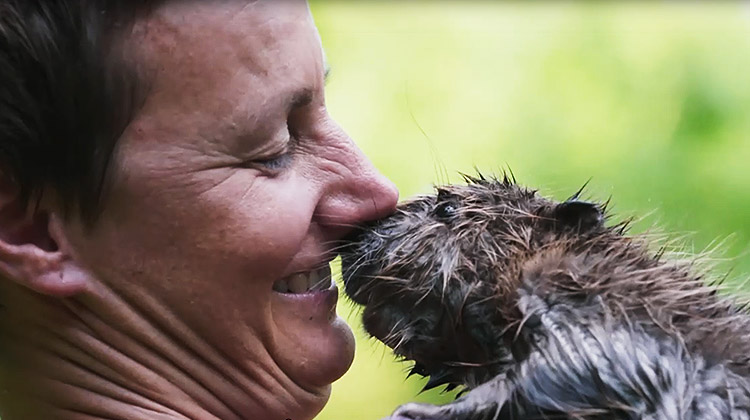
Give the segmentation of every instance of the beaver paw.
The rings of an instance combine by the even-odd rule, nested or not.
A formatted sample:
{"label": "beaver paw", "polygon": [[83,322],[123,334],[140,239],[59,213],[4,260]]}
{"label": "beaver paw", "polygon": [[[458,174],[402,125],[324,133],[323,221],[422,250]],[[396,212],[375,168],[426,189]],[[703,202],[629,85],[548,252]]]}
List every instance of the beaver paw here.
{"label": "beaver paw", "polygon": [[496,405],[471,405],[464,402],[454,403],[456,402],[440,406],[428,404],[414,403],[405,404],[399,407],[394,413],[391,419],[400,420],[465,420],[498,419],[499,411]]}
{"label": "beaver paw", "polygon": [[442,406],[418,403],[408,403],[401,406],[393,413],[392,418],[397,419],[428,420],[451,420],[456,418],[454,411],[450,405]]}
{"label": "beaver paw", "polygon": [[498,376],[474,389],[451,403],[440,406],[420,403],[408,403],[401,406],[394,412],[392,418],[397,419],[428,420],[466,420],[495,419],[499,418],[500,408],[507,400],[510,387],[505,375]]}

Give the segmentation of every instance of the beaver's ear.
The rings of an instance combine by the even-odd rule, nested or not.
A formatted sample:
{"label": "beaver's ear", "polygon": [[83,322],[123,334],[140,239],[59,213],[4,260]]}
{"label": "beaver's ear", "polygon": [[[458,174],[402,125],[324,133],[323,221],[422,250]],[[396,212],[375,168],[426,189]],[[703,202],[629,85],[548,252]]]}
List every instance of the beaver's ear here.
{"label": "beaver's ear", "polygon": [[555,206],[553,213],[553,217],[557,224],[564,227],[574,228],[582,232],[589,231],[602,227],[604,222],[604,217],[601,206],[594,203],[576,200],[569,200]]}

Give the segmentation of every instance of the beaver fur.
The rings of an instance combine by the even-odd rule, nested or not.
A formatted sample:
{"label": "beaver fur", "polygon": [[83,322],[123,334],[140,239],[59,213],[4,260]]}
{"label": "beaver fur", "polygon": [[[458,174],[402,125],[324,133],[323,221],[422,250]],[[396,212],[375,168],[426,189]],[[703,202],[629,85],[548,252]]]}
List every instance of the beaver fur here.
{"label": "beaver fur", "polygon": [[400,205],[396,213],[361,229],[342,253],[345,292],[353,301],[364,306],[363,321],[366,330],[404,359],[415,361],[412,373],[430,377],[426,388],[463,386],[465,394],[444,406],[412,403],[400,407],[393,415],[414,419],[520,419],[750,419],[750,317],[743,304],[718,292],[718,285],[709,281],[689,262],[673,261],[652,250],[647,238],[627,235],[625,223],[606,226],[606,205],[580,201],[578,194],[562,203],[538,196],[537,192],[517,185],[513,177],[491,178],[467,177],[467,185],[438,186],[436,195],[422,196]]}

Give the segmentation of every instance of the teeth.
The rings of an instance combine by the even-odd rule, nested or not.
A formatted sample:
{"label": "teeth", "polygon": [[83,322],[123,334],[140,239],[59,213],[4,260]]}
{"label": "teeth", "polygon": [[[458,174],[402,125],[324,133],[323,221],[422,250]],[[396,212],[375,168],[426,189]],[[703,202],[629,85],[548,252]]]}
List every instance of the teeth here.
{"label": "teeth", "polygon": [[311,277],[310,290],[325,290],[329,288],[331,284],[331,274],[330,267],[327,265],[322,268],[315,271],[314,280],[312,280],[312,275]]}
{"label": "teeth", "polygon": [[288,284],[286,279],[282,279],[274,283],[273,288],[274,291],[282,293],[286,293],[289,291]]}
{"label": "teeth", "polygon": [[320,269],[305,273],[298,273],[284,279],[276,281],[273,286],[273,290],[277,292],[298,294],[310,291],[316,291],[327,290],[332,284],[331,280],[332,278],[330,268],[327,264],[326,266]]}
{"label": "teeth", "polygon": [[288,285],[290,293],[303,293],[308,290],[308,278],[305,274],[299,273],[301,274],[296,274],[291,277],[288,281]]}
{"label": "teeth", "polygon": [[318,270],[315,270],[308,273],[307,282],[307,289],[312,289],[318,282],[320,278],[318,274]]}

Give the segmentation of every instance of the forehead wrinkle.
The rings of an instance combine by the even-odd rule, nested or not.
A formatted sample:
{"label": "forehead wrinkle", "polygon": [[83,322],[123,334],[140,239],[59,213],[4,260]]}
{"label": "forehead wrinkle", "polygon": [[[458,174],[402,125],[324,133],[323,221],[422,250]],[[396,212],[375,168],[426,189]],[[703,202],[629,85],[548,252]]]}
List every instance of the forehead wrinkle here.
{"label": "forehead wrinkle", "polygon": [[[258,1],[242,4],[238,7],[222,7],[214,3],[202,6],[200,2],[169,3],[139,20],[128,37],[128,43],[133,49],[137,64],[146,69],[150,87],[142,110],[144,138],[153,137],[154,133],[165,133],[171,138],[199,138],[208,143],[221,143],[230,152],[240,151],[244,154],[249,152],[251,145],[254,153],[262,144],[271,147],[265,140],[286,134],[286,115],[294,106],[303,106],[313,100],[323,78],[322,59],[318,59],[317,77],[312,83],[310,77],[290,76],[289,70],[296,69],[296,58],[280,67],[272,62],[270,52],[284,47],[285,37],[277,37],[271,32],[286,31],[297,31],[297,27],[270,20],[258,19],[253,6],[261,7]],[[190,126],[174,123],[174,116],[193,114]],[[305,8],[293,9],[268,1],[265,7],[282,7],[284,12],[301,13]],[[269,30],[247,32],[242,29],[249,25],[256,27],[267,26]],[[221,57],[223,62],[231,63],[217,69],[213,57]],[[178,104],[179,109],[165,109],[163,103]],[[235,91],[233,98],[224,98],[222,92]],[[280,86],[272,90],[264,88],[270,84]],[[181,49],[185,44],[193,48]]]}
{"label": "forehead wrinkle", "polygon": [[[186,74],[196,81],[206,84],[206,75],[220,73],[222,78],[214,77],[214,84],[240,76],[244,73],[258,77],[267,77],[270,72],[268,60],[263,52],[269,50],[275,50],[279,41],[269,34],[264,36],[249,35],[242,30],[248,25],[257,26],[263,24],[250,16],[245,19],[250,22],[229,24],[223,21],[228,13],[212,3],[208,5],[191,2],[184,3],[171,3],[159,8],[150,15],[137,22],[130,36],[131,44],[140,54],[140,58],[151,72],[159,74],[167,73],[167,81],[172,80],[171,73],[176,72]],[[217,73],[212,57],[233,58],[236,63]],[[183,92],[188,87],[184,83],[179,87]],[[178,48],[186,45],[193,46],[187,50]],[[195,54],[196,49],[201,51],[200,57]],[[207,91],[203,85],[200,91]],[[209,32],[206,28],[213,29],[213,33]],[[211,71],[205,71],[208,65]]]}
{"label": "forehead wrinkle", "polygon": [[256,6],[258,2],[258,0],[245,0],[245,4],[241,6],[241,7],[236,13],[235,11],[235,16],[248,11],[248,9],[249,9]]}
{"label": "forehead wrinkle", "polygon": [[[178,20],[163,13],[156,13],[138,24],[131,38],[131,43],[140,55],[139,60],[148,70],[152,93],[180,97],[176,102],[195,109],[185,110],[199,114],[215,114],[207,119],[213,123],[219,122],[222,128],[218,132],[232,136],[237,135],[246,136],[246,126],[258,127],[269,120],[269,108],[277,108],[281,106],[278,96],[263,98],[267,93],[258,88],[270,71],[261,54],[253,53],[260,48],[236,48],[238,42],[248,44],[254,43],[232,30],[222,30],[220,35],[230,37],[230,42],[220,44],[235,44],[224,48],[205,45],[199,23],[188,26],[184,21],[189,19]],[[233,57],[236,64],[221,71],[214,69],[206,71],[206,65],[211,66],[213,54]],[[191,51],[181,52],[178,45],[194,45],[204,43],[203,51],[207,51],[209,56],[195,59]],[[219,95],[224,90],[219,85],[227,85],[236,92],[248,92],[237,102],[227,101]],[[180,79],[181,84],[177,87],[172,80]],[[186,79],[194,83],[184,83]],[[182,78],[175,73],[182,73]]]}

